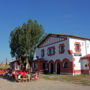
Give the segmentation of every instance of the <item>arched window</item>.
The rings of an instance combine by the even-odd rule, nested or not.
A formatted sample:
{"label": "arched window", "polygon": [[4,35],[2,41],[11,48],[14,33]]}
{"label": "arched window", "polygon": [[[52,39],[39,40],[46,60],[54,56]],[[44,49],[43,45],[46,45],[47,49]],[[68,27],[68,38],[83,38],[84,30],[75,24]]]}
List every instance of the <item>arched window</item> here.
{"label": "arched window", "polygon": [[68,68],[68,64],[69,63],[65,62],[64,61],[63,68]]}

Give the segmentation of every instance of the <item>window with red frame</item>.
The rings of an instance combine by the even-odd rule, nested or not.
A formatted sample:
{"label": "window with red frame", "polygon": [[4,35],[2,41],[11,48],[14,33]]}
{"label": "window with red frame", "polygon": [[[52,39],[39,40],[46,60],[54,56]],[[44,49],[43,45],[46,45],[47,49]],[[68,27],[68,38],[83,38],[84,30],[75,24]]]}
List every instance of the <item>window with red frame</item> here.
{"label": "window with red frame", "polygon": [[44,57],[44,49],[42,49],[41,52],[41,57]]}
{"label": "window with red frame", "polygon": [[75,45],[75,50],[76,52],[80,52],[81,50],[81,46],[79,42],[76,42]]}
{"label": "window with red frame", "polygon": [[68,68],[68,64],[69,63],[65,62],[64,61],[63,68]]}
{"label": "window with red frame", "polygon": [[65,50],[64,47],[65,47],[64,44],[60,44],[59,49],[59,53],[62,54],[63,54]]}
{"label": "window with red frame", "polygon": [[55,47],[52,47],[48,48],[48,55],[51,56],[49,55],[54,55],[55,53]]}
{"label": "window with red frame", "polygon": [[76,50],[79,51],[80,51],[80,44],[76,44]]}

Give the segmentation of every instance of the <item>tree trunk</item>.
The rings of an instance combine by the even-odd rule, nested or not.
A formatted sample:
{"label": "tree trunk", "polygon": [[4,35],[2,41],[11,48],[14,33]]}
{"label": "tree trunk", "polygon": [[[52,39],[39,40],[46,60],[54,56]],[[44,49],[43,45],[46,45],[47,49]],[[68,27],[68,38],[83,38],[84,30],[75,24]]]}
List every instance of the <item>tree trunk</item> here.
{"label": "tree trunk", "polygon": [[31,55],[28,60],[29,62],[30,68],[30,72],[34,71],[33,70],[32,64],[33,58]]}

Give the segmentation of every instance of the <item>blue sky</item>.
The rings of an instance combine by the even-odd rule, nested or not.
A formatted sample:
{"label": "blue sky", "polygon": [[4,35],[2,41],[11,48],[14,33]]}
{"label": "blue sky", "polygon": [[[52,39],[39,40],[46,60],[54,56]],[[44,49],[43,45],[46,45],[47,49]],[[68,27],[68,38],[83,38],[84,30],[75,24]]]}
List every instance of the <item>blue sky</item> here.
{"label": "blue sky", "polygon": [[8,61],[10,61],[12,59],[10,55],[9,41],[9,37],[10,33],[16,26],[21,25],[25,22],[29,21],[27,20],[30,19],[35,20],[35,18],[38,22],[38,23],[42,24],[44,28],[46,33],[51,33],[66,34],[70,34],[79,36],[86,37],[90,38],[90,0],[0,0],[0,43],[0,62],[4,62],[7,57]]}

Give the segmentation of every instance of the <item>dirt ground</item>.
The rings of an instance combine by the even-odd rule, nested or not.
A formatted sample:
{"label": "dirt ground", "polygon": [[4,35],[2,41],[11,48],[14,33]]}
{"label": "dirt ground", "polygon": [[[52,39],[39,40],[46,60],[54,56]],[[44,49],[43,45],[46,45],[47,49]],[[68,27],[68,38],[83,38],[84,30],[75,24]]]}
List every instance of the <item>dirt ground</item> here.
{"label": "dirt ground", "polygon": [[90,90],[90,86],[86,86],[74,84],[69,83],[65,82],[58,81],[48,80],[42,79],[30,82],[20,82],[20,83],[8,81],[8,80],[0,78],[0,90]]}

